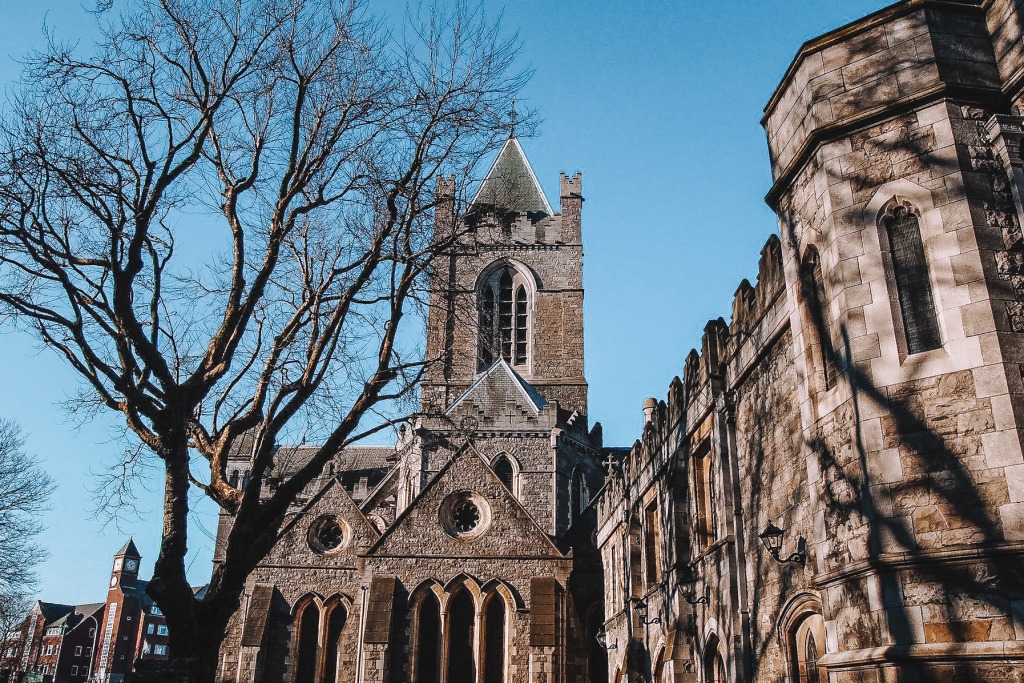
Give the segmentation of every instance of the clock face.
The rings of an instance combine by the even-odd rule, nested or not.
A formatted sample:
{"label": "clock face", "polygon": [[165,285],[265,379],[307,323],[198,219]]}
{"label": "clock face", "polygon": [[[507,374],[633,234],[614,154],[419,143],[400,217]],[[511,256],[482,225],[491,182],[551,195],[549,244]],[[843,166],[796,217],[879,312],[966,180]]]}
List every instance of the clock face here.
{"label": "clock face", "polygon": [[138,567],[138,561],[134,559],[128,559],[125,564],[125,569],[128,571],[136,571]]}
{"label": "clock face", "polygon": [[122,558],[118,557],[119,558],[115,558],[114,565],[114,570],[120,570],[122,566]]}
{"label": "clock face", "polygon": [[110,586],[114,588],[117,584],[117,578],[116,576],[112,576],[110,582]]}

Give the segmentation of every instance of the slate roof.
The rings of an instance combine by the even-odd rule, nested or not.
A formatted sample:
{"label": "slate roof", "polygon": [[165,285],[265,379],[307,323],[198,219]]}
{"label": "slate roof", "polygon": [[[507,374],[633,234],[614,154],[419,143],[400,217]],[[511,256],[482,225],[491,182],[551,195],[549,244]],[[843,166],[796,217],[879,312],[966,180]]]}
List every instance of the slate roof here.
{"label": "slate roof", "polygon": [[549,403],[520,375],[502,358],[496,362],[445,410],[447,415],[451,415],[463,403],[470,401],[483,413],[489,415],[499,415],[507,402],[510,389],[518,394],[533,411],[535,415]]}
{"label": "slate roof", "polygon": [[49,626],[58,621],[63,620],[66,616],[74,612],[74,606],[57,603],[49,603],[40,600],[38,602],[39,610],[44,619],[44,625]]}
{"label": "slate roof", "polygon": [[472,206],[492,206],[527,214],[551,216],[553,212],[533,171],[516,137],[512,135],[505,143],[477,191],[471,203]]}
{"label": "slate roof", "polygon": [[[395,447],[391,445],[364,445],[362,446],[349,446],[335,456],[335,462],[338,470],[345,471],[389,469],[392,464],[387,460],[395,455]],[[276,465],[285,470],[293,469],[308,461],[319,448],[315,446],[280,446],[276,452],[274,459]]]}
{"label": "slate roof", "polygon": [[115,554],[115,556],[123,556],[132,557],[137,559],[141,559],[141,555],[135,545],[131,536],[126,543]]}

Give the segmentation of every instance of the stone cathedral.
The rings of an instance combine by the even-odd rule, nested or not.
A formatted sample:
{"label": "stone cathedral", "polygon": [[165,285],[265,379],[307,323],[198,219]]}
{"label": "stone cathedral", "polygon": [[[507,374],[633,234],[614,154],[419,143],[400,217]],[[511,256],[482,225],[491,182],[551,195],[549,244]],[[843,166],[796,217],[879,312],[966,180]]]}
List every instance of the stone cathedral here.
{"label": "stone cathedral", "polygon": [[[740,282],[729,317],[710,321],[662,400],[646,400],[644,430],[631,449],[607,448],[588,414],[583,366],[581,177],[561,176],[559,213],[552,210],[516,138],[507,140],[462,219],[472,228],[433,276],[427,347],[444,362],[433,367],[422,390],[423,417],[400,432],[396,446],[346,449],[317,483],[280,544],[253,576],[222,652],[223,681],[481,683],[913,683],[948,680],[1022,683],[1024,673],[1024,0],[904,0],[802,45],[763,112],[774,181],[766,197],[779,222],[761,251],[754,282]],[[434,228],[442,235],[458,226],[444,205]],[[276,462],[284,470],[304,449],[280,447]],[[440,178],[438,195],[452,200],[453,178]],[[228,465],[245,478],[245,458]]]}
{"label": "stone cathedral", "polygon": [[[396,446],[350,448],[341,453],[296,512],[277,547],[252,576],[250,588],[222,651],[221,681],[288,681],[296,683],[415,681],[426,683],[605,680],[607,656],[594,639],[603,621],[591,497],[603,484],[600,428],[588,429],[587,386],[583,371],[583,309],[580,175],[560,177],[560,212],[552,210],[516,137],[508,138],[457,227],[466,234],[434,270],[427,328],[427,353],[444,359],[432,367],[422,389],[422,418],[402,429]],[[438,178],[437,236],[454,230],[454,178]],[[281,447],[274,457],[282,477],[304,449]],[[245,479],[247,460],[230,461],[231,476]]]}

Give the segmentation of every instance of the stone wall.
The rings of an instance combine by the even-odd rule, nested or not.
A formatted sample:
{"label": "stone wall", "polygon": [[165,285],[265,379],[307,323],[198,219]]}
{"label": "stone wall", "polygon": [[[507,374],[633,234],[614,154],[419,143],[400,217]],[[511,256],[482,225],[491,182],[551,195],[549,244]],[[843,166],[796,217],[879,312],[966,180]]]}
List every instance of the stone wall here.
{"label": "stone wall", "polygon": [[[907,0],[804,44],[765,111],[765,124],[775,182],[766,199],[779,214],[780,239],[770,238],[762,254],[756,286],[744,281],[737,290],[730,323],[709,322],[700,351],[691,351],[665,402],[656,402],[644,431],[599,500],[599,539],[606,571],[606,629],[629,651],[611,650],[611,672],[671,672],[672,680],[703,680],[720,656],[730,681],[792,680],[804,660],[792,638],[813,631],[820,670],[834,681],[931,680],[965,674],[973,680],[1001,680],[1024,662],[1021,509],[1023,490],[1020,310],[1024,310],[1018,212],[1024,204],[1024,161],[1019,154],[1024,128],[1009,114],[1018,49],[1005,36],[1019,35],[1019,16],[1009,2]],[[934,350],[909,353],[883,218],[895,201],[916,211],[941,340]],[[636,513],[658,499],[665,580],[654,585],[630,563],[647,565],[652,525]],[[814,311],[800,267],[812,249],[818,253],[825,301]],[[759,537],[771,523],[785,530],[778,559],[771,555]],[[661,622],[643,624],[634,610],[640,597]]]}

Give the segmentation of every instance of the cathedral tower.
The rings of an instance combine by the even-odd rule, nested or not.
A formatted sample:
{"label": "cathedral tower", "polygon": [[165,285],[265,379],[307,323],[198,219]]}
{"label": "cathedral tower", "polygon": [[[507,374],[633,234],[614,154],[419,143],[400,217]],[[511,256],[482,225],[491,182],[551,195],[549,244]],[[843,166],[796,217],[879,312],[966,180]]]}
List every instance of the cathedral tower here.
{"label": "cathedral tower", "polygon": [[442,360],[429,372],[423,391],[423,407],[445,408],[501,358],[546,399],[582,416],[587,414],[587,386],[583,371],[583,307],[581,217],[581,175],[560,176],[560,213],[553,212],[516,137],[512,134],[505,143],[462,216],[456,216],[455,180],[439,178],[435,236],[438,240],[458,231],[457,245],[440,258],[433,278],[428,328],[428,355]]}

